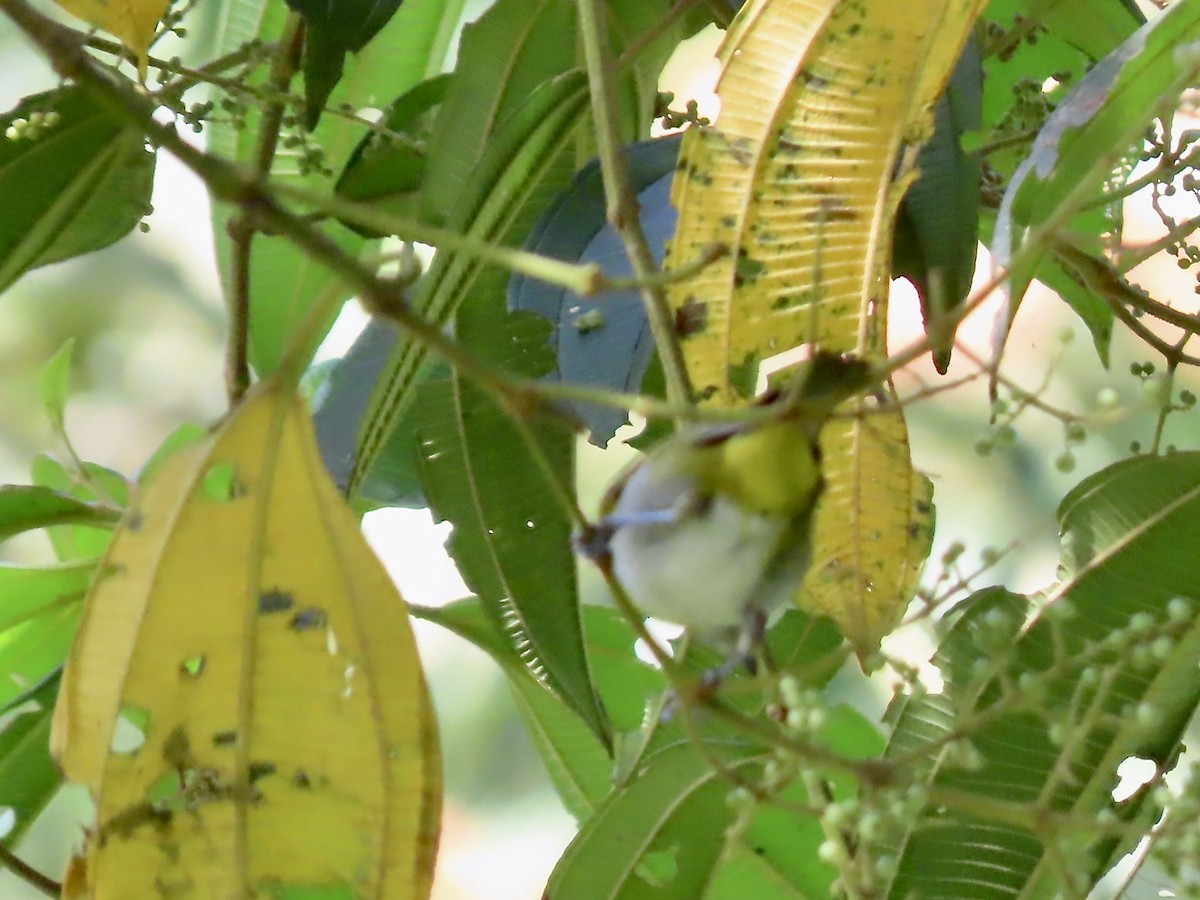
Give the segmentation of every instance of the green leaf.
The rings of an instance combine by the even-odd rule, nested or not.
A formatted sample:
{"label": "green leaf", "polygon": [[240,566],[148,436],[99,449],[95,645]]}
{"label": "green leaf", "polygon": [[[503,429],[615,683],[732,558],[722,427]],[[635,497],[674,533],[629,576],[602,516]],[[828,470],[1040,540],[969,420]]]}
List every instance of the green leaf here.
{"label": "green leaf", "polygon": [[29,530],[46,527],[69,525],[88,525],[94,527],[110,528],[120,520],[121,511],[83,500],[65,492],[38,485],[0,485],[0,541]]}
{"label": "green leaf", "polygon": [[[547,481],[550,474],[558,479],[564,496],[569,496],[574,457],[574,434],[559,421],[535,415],[519,426],[481,390],[460,378],[424,384],[416,410],[421,458],[417,469],[434,514],[455,525],[448,546],[466,581],[539,678],[566,700],[603,741],[609,741],[609,727],[595,695],[585,653],[571,542],[571,525]],[[520,340],[543,354],[547,329],[541,319],[523,319],[534,327],[521,334],[504,326],[502,308],[499,321],[474,323],[489,330],[496,345],[520,352]],[[522,430],[537,442],[537,450],[526,445]],[[532,454],[541,452],[547,468],[538,465]],[[512,339],[494,340],[507,332]]]}
{"label": "green leaf", "polygon": [[[731,833],[702,900],[738,900],[742,898],[809,898],[819,900],[831,896],[836,870],[821,858],[819,851],[826,838],[822,825],[816,816],[799,814],[809,800],[802,784],[794,783],[784,790],[777,801],[760,803],[744,826]],[[877,729],[851,708],[841,705],[830,708],[822,734],[832,750],[853,760],[875,757],[883,748],[883,741]],[[827,782],[836,800],[853,796],[856,786],[846,777]]]}
{"label": "green leaf", "polygon": [[1024,233],[1052,219],[1065,225],[1086,203],[1095,198],[1132,145],[1139,140],[1149,119],[1163,111],[1163,103],[1173,103],[1200,70],[1200,57],[1184,50],[1200,36],[1200,8],[1192,4],[1178,4],[1138,31],[1094,67],[1060,104],[1041,130],[1028,157],[1017,167],[1002,201],[996,225],[992,249],[998,267],[1010,270],[1008,307],[1005,319],[998,324],[994,352],[1000,353],[1023,294],[1048,250],[1044,234],[1036,245],[1025,240]]}
{"label": "green leaf", "polygon": [[83,600],[97,566],[96,559],[43,567],[26,567],[0,565],[0,706],[6,705],[46,677],[66,659],[82,609]]}
{"label": "green leaf", "polygon": [[1095,255],[1084,253],[1064,243],[1057,246],[1053,259],[1044,261],[1038,271],[1038,277],[1068,304],[1088,329],[1101,362],[1107,368],[1115,316],[1111,303],[1123,303],[1128,295],[1137,295],[1138,291],[1105,259],[1102,251]]}
{"label": "green leaf", "polygon": [[0,806],[11,810],[15,817],[14,826],[1,838],[10,849],[18,843],[61,786],[62,778],[49,752],[49,741],[52,715],[61,676],[60,668],[36,686],[12,702],[5,713],[15,713],[0,734]]}
{"label": "green leaf", "polygon": [[343,73],[345,55],[349,52],[359,52],[385,26],[401,5],[402,0],[341,0],[336,5],[318,0],[287,0],[287,6],[305,19],[305,39],[304,62],[306,102],[306,129],[313,130],[318,123],[323,107]]}
{"label": "green leaf", "polygon": [[0,132],[12,136],[0,141],[0,195],[5,196],[5,208],[0,220],[0,292],[26,271],[108,246],[129,232],[149,212],[155,157],[147,148],[139,130],[127,127],[125,120],[92,99],[79,87],[69,87],[26,97],[12,112],[0,117]]}
{"label": "green leaf", "polygon": [[163,441],[143,466],[138,474],[138,480],[143,483],[148,482],[171,456],[183,449],[205,439],[209,433],[207,429],[192,423],[183,423],[175,428]]}
{"label": "green leaf", "polygon": [[[905,705],[888,754],[917,759],[917,765],[930,773],[935,806],[903,844],[898,876],[890,896],[950,897],[968,879],[976,896],[1047,896],[1059,891],[1082,896],[1161,812],[1142,790],[1120,803],[1112,799],[1119,763],[1132,756],[1150,760],[1165,771],[1174,766],[1183,733],[1200,699],[1200,626],[1193,607],[1200,590],[1188,541],[1200,524],[1200,453],[1129,459],[1082,481],[1064,500],[1058,513],[1062,540],[1062,578],[1041,614],[1027,624],[1027,601],[994,589],[975,596],[958,619],[936,661],[946,682],[944,692]],[[1041,814],[1052,811],[1075,823],[1102,815],[1137,823],[1127,831],[1071,829],[1071,866],[1064,870],[1057,853],[1042,842],[1052,835]],[[936,740],[964,718],[975,716],[983,724],[969,736],[982,764],[968,769],[952,767]],[[1035,678],[1036,692],[1025,694],[1013,687]],[[938,801],[938,789],[961,799],[953,805]],[[977,670],[981,657],[991,663]]]}
{"label": "green leaf", "polygon": [[41,377],[42,397],[48,418],[56,434],[65,440],[66,436],[64,415],[69,389],[74,346],[74,338],[69,338],[42,368]]}
{"label": "green leaf", "polygon": [[[407,0],[371,43],[355,57],[328,101],[332,104],[348,103],[357,110],[401,93],[441,70],[466,0]],[[317,297],[327,290],[348,298],[350,292],[309,255],[276,238],[252,243],[250,267],[250,362],[263,378],[275,370],[293,332]],[[288,12],[286,6],[261,0],[222,0],[215,38],[214,55],[230,52],[250,40],[277,41]],[[259,114],[252,106],[243,129],[219,120],[206,127],[210,151],[248,165],[254,157]],[[311,137],[324,151],[326,160],[335,165],[348,158],[366,130],[342,116],[325,116]],[[325,178],[300,173],[297,152],[284,149],[277,157],[271,175],[278,182],[319,192],[329,189]],[[232,211],[219,206],[213,220],[220,272],[226,286],[232,283],[230,243],[227,227]],[[357,255],[367,246],[363,239],[332,223],[324,232],[349,254]],[[333,308],[327,324],[331,325],[338,311]]]}
{"label": "green leaf", "polygon": [[920,174],[904,196],[897,216],[893,245],[893,275],[908,278],[917,290],[927,333],[931,335],[933,360],[939,372],[946,373],[954,340],[953,329],[946,334],[943,322],[970,294],[978,248],[980,175],[979,160],[963,151],[961,141],[965,133],[979,130],[982,122],[982,69],[978,39],[970,36],[943,95],[935,108],[933,137],[920,149],[916,163]]}
{"label": "green leaf", "polygon": [[[336,361],[324,386],[314,398],[314,424],[323,460],[339,489],[345,492],[354,464],[358,433],[374,387],[396,346],[397,332],[386,320],[373,319],[359,336],[344,357]],[[369,509],[384,506],[424,508],[429,505],[417,475],[416,419],[411,415],[405,417],[392,432],[355,498],[356,509]],[[418,378],[418,383],[430,378],[445,378],[450,370],[444,364],[434,360]]]}
{"label": "green leaf", "polygon": [[[439,75],[420,83],[398,98],[391,106],[383,124],[386,129],[398,137],[386,137],[374,132],[367,135],[355,149],[336,185],[336,192],[349,200],[373,204],[381,210],[400,217],[414,218],[418,211],[419,190],[426,168],[425,140],[428,130],[421,125],[428,112],[440,104],[451,81],[451,75]],[[384,235],[349,223],[345,224],[367,237],[380,237]]]}
{"label": "green leaf", "polygon": [[[735,787],[713,768],[713,757],[753,784],[767,756],[736,742],[707,743],[703,755],[691,740],[672,744],[646,756],[631,783],[614,791],[586,823],[563,855],[549,882],[547,898],[668,898],[716,900],[829,897],[836,872],[816,852],[825,839],[819,818],[797,812],[809,805],[806,786],[799,777],[781,789],[776,796],[749,809],[738,827],[732,828],[736,814],[728,799]],[[883,749],[880,733],[857,712],[844,705],[832,707],[819,738],[831,752],[853,759],[871,758]],[[840,776],[827,782],[835,800],[851,797],[857,788],[848,776]]]}
{"label": "green leaf", "polygon": [[[128,501],[129,482],[119,473],[94,463],[85,463],[82,481],[60,461],[46,454],[40,454],[33,459],[31,471],[34,484],[89,505],[100,505],[108,510],[123,509]],[[102,556],[111,540],[112,534],[106,527],[111,520],[107,518],[100,521],[69,521],[62,523],[48,523],[48,536],[60,560],[68,561]]]}
{"label": "green leaf", "polygon": [[1027,15],[1040,21],[1051,33],[1086,53],[1094,60],[1104,57],[1146,21],[1133,0],[1023,0]]}
{"label": "green leaf", "polygon": [[[650,755],[634,781],[613,793],[589,819],[561,857],[547,885],[546,900],[571,900],[575,898],[648,898],[690,900],[701,897],[723,848],[725,832],[734,817],[727,800],[732,787],[689,742],[681,742]],[[751,749],[712,744],[706,750],[734,770],[750,777],[764,759]]]}
{"label": "green leaf", "polygon": [[[587,103],[586,79],[577,71],[541,85],[488,142],[487,152],[470,173],[470,182],[459,192],[450,227],[480,241],[495,241],[506,238],[515,243],[531,225],[532,211],[542,204],[533,200],[539,188],[552,192],[570,176],[562,167],[562,154]],[[354,467],[347,487],[351,497],[355,497],[386,443],[407,412],[428,353],[425,346],[401,336],[375,388],[362,422]],[[490,290],[477,282],[485,268],[478,260],[463,254],[438,253],[419,285],[412,305],[426,320],[443,327],[448,324],[466,297],[473,294],[487,300],[503,292],[503,276],[491,275],[496,285]],[[441,115],[445,115],[449,105],[443,105]]]}
{"label": "green leaf", "polygon": [[[590,815],[609,790],[612,768],[611,756],[587,724],[560,699],[534,678],[509,641],[496,627],[478,599],[472,598],[431,610],[425,609],[415,612],[417,616],[441,625],[488,652],[501,666],[507,678],[520,714],[559,795],[567,809],[580,821]],[[589,608],[588,614],[604,611]]]}
{"label": "green leaf", "polygon": [[[619,115],[617,122],[619,142],[626,144],[649,137],[660,76],[663,68],[681,40],[693,31],[684,18],[677,18],[668,28],[661,25],[671,12],[673,4],[668,0],[606,0],[605,9],[613,56],[619,58],[622,52],[648,34],[655,35],[650,43],[640,48],[635,58],[627,65],[617,69],[614,87]],[[589,149],[584,157],[592,155],[593,150]]]}
{"label": "green leaf", "polygon": [[576,66],[575,4],[558,0],[499,0],[473,23],[462,30],[454,79],[435,122],[428,146],[429,163],[421,201],[430,222],[451,222],[462,223],[460,195],[479,184],[476,168],[491,151],[491,138],[517,108],[527,108],[530,95],[547,81],[570,70]]}

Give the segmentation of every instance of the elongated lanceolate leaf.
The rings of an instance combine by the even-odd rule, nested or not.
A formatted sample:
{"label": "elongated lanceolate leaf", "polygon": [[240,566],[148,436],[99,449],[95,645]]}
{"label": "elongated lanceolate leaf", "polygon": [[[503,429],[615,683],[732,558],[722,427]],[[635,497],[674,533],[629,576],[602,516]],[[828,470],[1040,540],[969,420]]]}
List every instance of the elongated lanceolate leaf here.
{"label": "elongated lanceolate leaf", "polygon": [[1065,228],[1077,212],[1103,192],[1115,168],[1141,136],[1148,120],[1195,80],[1200,64],[1194,43],[1200,39],[1200,8],[1193,4],[1176,4],[1131,36],[1096,65],[1066,97],[1043,126],[1030,153],[1013,174],[1000,207],[991,249],[997,269],[1007,271],[1009,302],[997,317],[993,335],[993,353],[1001,355],[1019,304],[1052,242],[1042,233],[1031,243],[1025,235],[1052,221]]}
{"label": "elongated lanceolate leaf", "polygon": [[[727,245],[731,254],[669,289],[696,392],[727,404],[749,399],[762,361],[804,344],[875,359],[885,354],[888,259],[895,213],[909,178],[894,178],[901,152],[930,136],[932,111],[983,1],[924,0],[916,4],[866,4],[853,0],[787,4],[758,1],[742,7],[721,48],[720,116],[714,126],[687,132],[673,191],[680,223],[668,255],[672,266],[685,264],[714,243]],[[872,651],[906,606],[928,548],[931,509],[927,484],[913,472],[903,417],[896,412],[835,420],[823,433],[828,490],[816,519],[814,561],[799,602],[806,609],[832,616],[862,656]]]}
{"label": "elongated lanceolate leaf", "polygon": [[[1058,514],[1062,537],[1062,577],[1042,613],[1027,623],[1032,608],[1026,599],[994,589],[971,598],[936,659],[946,683],[944,691],[903,705],[888,753],[928,772],[936,806],[902,842],[898,874],[890,896],[950,898],[972,884],[973,896],[1051,896],[1057,891],[1082,897],[1162,813],[1151,790],[1139,790],[1120,802],[1113,799],[1118,766],[1130,756],[1152,761],[1163,773],[1175,766],[1183,735],[1200,698],[1200,632],[1194,612],[1200,603],[1200,582],[1187,543],[1200,523],[1200,453],[1128,459],[1085,479],[1064,499]],[[965,718],[981,722],[966,738],[979,755],[980,764],[963,769],[950,763],[939,740]],[[1102,817],[1131,824],[1126,832],[1087,826]]]}

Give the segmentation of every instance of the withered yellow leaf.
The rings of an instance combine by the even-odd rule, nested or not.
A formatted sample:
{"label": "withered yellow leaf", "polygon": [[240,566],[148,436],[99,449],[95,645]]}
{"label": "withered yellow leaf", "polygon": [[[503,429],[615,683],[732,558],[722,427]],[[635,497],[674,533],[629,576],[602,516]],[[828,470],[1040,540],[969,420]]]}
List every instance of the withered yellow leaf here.
{"label": "withered yellow leaf", "polygon": [[137,57],[142,76],[145,77],[146,57],[155,37],[157,26],[169,6],[169,0],[54,0],[60,7],[87,23],[112,34]]}
{"label": "withered yellow leaf", "polygon": [[[806,344],[875,361],[885,356],[889,257],[895,212],[912,173],[897,165],[930,134],[932,109],[985,0],[810,0],[750,0],[742,8],[721,46],[720,113],[713,127],[688,130],[672,192],[679,219],[669,256],[675,265],[693,260],[714,243],[729,247],[732,253],[669,287],[669,300],[686,326],[682,349],[698,394],[729,405],[748,400],[760,362]],[[833,617],[862,657],[872,652],[904,611],[928,551],[929,484],[913,469],[903,414],[897,409],[833,421],[823,434],[828,488],[815,524],[813,564],[798,604]]]}
{"label": "withered yellow leaf", "polygon": [[323,889],[338,897],[423,898],[429,894],[440,811],[440,766],[435,725],[405,606],[323,468],[304,402],[272,380],[258,386],[209,438],[168,461],[114,536],[104,571],[87,598],[83,622],[66,668],[51,739],[66,776],[91,788],[98,815],[87,846],[85,897],[255,897]]}

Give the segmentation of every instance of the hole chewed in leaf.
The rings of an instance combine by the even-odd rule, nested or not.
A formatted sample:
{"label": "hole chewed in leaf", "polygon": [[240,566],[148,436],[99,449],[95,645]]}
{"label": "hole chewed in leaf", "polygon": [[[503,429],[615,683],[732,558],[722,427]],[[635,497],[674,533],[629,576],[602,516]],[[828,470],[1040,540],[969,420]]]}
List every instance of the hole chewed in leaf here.
{"label": "hole chewed in leaf", "polygon": [[113,733],[110,745],[111,752],[115,754],[133,754],[139,751],[145,743],[150,720],[148,711],[130,704],[122,705]]}
{"label": "hole chewed in leaf", "polygon": [[192,678],[198,678],[204,671],[206,663],[206,658],[204,654],[198,654],[185,658],[180,664],[180,671],[182,675]]}
{"label": "hole chewed in leaf", "polygon": [[12,806],[0,806],[0,837],[6,836],[13,831],[17,824],[17,812]]}
{"label": "hole chewed in leaf", "polygon": [[245,488],[236,480],[233,463],[214,463],[207,471],[204,476],[202,485],[205,496],[217,501],[229,501],[237,499],[245,495]]}

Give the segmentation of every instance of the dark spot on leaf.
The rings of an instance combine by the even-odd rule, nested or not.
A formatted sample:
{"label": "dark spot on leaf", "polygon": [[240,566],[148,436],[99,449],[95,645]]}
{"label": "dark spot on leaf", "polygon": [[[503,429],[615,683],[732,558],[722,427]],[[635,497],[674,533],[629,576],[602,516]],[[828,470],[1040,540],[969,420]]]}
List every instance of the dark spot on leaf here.
{"label": "dark spot on leaf", "polygon": [[135,533],[140,531],[143,525],[144,521],[142,514],[136,510],[131,509],[126,513],[125,526],[128,531]]}
{"label": "dark spot on leaf", "polygon": [[743,248],[739,253],[735,269],[734,284],[740,286],[746,282],[752,282],[758,279],[767,268],[764,264],[749,257]]}
{"label": "dark spot on leaf", "polygon": [[233,730],[215,732],[212,737],[212,742],[214,746],[224,747],[234,745],[237,740],[237,732]]}
{"label": "dark spot on leaf", "polygon": [[310,777],[304,770],[298,769],[294,774],[292,780],[295,787],[302,789],[308,789],[312,786]]}
{"label": "dark spot on leaf", "polygon": [[707,325],[707,303],[698,300],[693,296],[689,296],[682,305],[676,310],[674,326],[678,337],[685,338],[704,331]]}
{"label": "dark spot on leaf", "polygon": [[121,754],[132,754],[138,752],[146,741],[146,736],[150,723],[150,713],[143,708],[130,704],[126,704],[121,707],[119,715],[119,728],[114,732],[110,746],[111,752]]}
{"label": "dark spot on leaf", "polygon": [[194,766],[188,735],[182,726],[176,726],[165,739],[162,748],[162,755],[164,759],[174,770],[181,771]]}
{"label": "dark spot on leaf", "polygon": [[291,594],[277,589],[271,589],[261,593],[259,599],[259,613],[268,614],[286,611],[294,605],[294,600]]}
{"label": "dark spot on leaf", "polygon": [[736,226],[737,222],[736,217],[730,214],[728,214],[721,216],[720,223],[723,227],[732,228]]}
{"label": "dark spot on leaf", "polygon": [[298,611],[291,620],[291,629],[298,631],[303,631],[323,627],[327,621],[327,616],[324,610],[316,607],[308,607]]}
{"label": "dark spot on leaf", "polygon": [[273,774],[278,770],[274,763],[262,761],[258,761],[249,763],[248,774],[249,783],[253,784],[258,781]]}
{"label": "dark spot on leaf", "polygon": [[730,386],[743,398],[749,398],[754,395],[759,369],[759,356],[755,353],[749,353],[740,365],[731,365],[728,370],[728,378]]}

